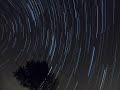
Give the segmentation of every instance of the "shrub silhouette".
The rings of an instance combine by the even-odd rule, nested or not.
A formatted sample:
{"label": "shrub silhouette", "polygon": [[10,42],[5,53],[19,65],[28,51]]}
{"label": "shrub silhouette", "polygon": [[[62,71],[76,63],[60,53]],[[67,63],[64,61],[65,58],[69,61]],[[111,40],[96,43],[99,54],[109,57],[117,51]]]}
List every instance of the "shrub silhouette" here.
{"label": "shrub silhouette", "polygon": [[41,62],[36,61],[38,62],[36,62],[32,60],[32,61],[26,63],[28,64],[24,65],[26,66],[20,67],[14,72],[13,73],[17,80],[19,81],[20,85],[21,85],[30,89],[31,90],[38,90],[40,87],[40,90],[55,90],[55,88],[58,84],[58,79],[55,79],[55,75],[53,73],[49,73],[49,69],[48,65],[45,61]]}

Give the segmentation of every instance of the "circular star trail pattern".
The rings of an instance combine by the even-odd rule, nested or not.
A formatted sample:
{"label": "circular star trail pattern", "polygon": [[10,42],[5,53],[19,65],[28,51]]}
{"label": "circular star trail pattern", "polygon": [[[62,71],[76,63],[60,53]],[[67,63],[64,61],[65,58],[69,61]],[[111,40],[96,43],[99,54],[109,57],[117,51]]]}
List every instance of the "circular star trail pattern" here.
{"label": "circular star trail pattern", "polygon": [[54,72],[59,79],[59,85],[57,90],[120,90],[119,84],[120,80],[120,56],[119,58],[120,50],[120,36],[119,23],[120,23],[119,19],[120,11],[118,7],[119,0],[59,0],[0,0],[0,70],[9,70],[8,66],[12,68],[18,67],[20,65],[24,65],[26,61],[33,59],[36,60],[46,60],[51,68],[51,72]]}

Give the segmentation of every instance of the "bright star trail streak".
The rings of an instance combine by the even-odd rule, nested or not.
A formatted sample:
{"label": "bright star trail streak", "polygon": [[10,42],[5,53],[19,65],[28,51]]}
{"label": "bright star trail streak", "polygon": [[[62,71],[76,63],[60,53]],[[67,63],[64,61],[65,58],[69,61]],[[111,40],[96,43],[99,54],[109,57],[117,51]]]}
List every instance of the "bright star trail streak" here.
{"label": "bright star trail streak", "polygon": [[120,90],[120,31],[120,0],[0,0],[0,90],[29,90],[20,86],[12,75],[12,72],[20,66],[25,65],[26,61],[35,60],[43,61],[46,60],[51,68],[49,72],[54,72],[59,79],[59,84],[56,90]]}

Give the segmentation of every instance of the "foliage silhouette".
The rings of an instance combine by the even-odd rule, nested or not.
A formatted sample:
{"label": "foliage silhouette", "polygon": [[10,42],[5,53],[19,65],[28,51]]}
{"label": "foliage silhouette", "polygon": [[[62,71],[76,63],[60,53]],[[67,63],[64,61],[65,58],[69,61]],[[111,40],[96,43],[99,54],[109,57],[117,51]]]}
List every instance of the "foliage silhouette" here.
{"label": "foliage silhouette", "polygon": [[20,67],[14,72],[13,73],[17,80],[19,81],[20,85],[21,85],[30,89],[31,90],[38,90],[40,87],[40,90],[55,90],[56,86],[57,88],[58,83],[58,79],[56,79],[54,74],[53,73],[49,73],[49,69],[48,65],[45,61],[41,62],[36,61],[38,62],[36,62],[32,60],[32,61],[26,63],[26,65],[22,67]]}

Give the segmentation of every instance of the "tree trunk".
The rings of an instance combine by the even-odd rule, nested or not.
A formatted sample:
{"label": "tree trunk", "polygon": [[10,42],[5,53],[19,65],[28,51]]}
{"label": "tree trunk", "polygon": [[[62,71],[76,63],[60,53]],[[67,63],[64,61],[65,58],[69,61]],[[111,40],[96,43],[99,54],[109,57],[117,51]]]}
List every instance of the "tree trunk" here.
{"label": "tree trunk", "polygon": [[33,89],[36,90],[38,90],[38,88]]}
{"label": "tree trunk", "polygon": [[38,88],[29,88],[29,90],[38,90]]}

